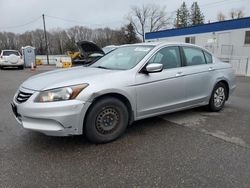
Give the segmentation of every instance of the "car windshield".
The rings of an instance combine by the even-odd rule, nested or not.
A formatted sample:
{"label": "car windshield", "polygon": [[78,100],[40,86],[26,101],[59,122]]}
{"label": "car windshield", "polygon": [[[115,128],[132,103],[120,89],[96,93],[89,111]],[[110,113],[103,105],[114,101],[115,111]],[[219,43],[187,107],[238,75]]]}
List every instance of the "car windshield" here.
{"label": "car windshield", "polygon": [[3,56],[8,56],[13,54],[17,56],[21,56],[20,55],[18,51],[3,51]]}
{"label": "car windshield", "polygon": [[128,70],[136,66],[148,53],[153,47],[154,46],[123,46],[125,47],[121,47],[109,53],[100,59],[92,65],[90,66],[99,68],[115,70]]}

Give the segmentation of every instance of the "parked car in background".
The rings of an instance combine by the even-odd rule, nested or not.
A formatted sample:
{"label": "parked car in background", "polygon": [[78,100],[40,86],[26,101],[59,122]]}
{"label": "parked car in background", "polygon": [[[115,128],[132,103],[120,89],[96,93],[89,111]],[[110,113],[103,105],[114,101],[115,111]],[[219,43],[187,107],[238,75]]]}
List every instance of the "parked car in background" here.
{"label": "parked car in background", "polygon": [[79,51],[79,52],[71,53],[73,54],[67,53],[71,56],[72,60],[73,66],[82,65],[88,66],[89,65],[93,63],[102,57],[106,54],[118,48],[118,46],[116,45],[110,45],[103,48],[101,48],[96,44],[94,42],[88,41],[80,41],[76,43],[78,47]]}
{"label": "parked car in background", "polygon": [[20,69],[23,69],[24,67],[24,62],[20,53],[16,50],[3,50],[1,51],[0,60],[0,67],[1,69],[5,67],[16,67]]}
{"label": "parked car in background", "polygon": [[105,55],[105,52],[97,45],[93,42],[89,41],[80,41],[76,43],[78,47],[79,51],[80,52],[76,53],[80,55],[76,55],[72,60],[73,67],[74,66],[81,65],[88,65],[92,63],[100,58]]}
{"label": "parked car in background", "polygon": [[107,54],[89,67],[72,68],[65,70],[58,70],[45,73],[34,76],[25,81],[19,88],[14,97],[12,105],[13,111],[18,122],[26,129],[42,132],[48,135],[61,136],[76,135],[85,134],[88,139],[95,143],[103,143],[112,141],[121,136],[124,132],[128,124],[130,124],[134,121],[167,113],[205,105],[212,111],[218,112],[223,108],[226,101],[235,88],[235,77],[231,65],[220,61],[209,52],[201,47],[189,44],[177,43],[168,43],[146,43],[120,46],[119,48]]}

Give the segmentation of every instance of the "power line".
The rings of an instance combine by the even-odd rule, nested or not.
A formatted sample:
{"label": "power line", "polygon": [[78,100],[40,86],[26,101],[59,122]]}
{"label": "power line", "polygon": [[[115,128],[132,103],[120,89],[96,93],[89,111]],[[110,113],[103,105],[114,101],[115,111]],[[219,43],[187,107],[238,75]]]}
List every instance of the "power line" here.
{"label": "power line", "polygon": [[85,25],[89,25],[88,24],[78,21],[64,18],[55,16],[45,15],[47,17],[60,20],[67,22],[72,22]]}
{"label": "power line", "polygon": [[230,0],[220,0],[222,1],[213,2],[205,4],[200,5],[200,7],[204,7],[216,4],[222,3]]}
{"label": "power line", "polygon": [[1,28],[0,29],[7,29],[18,28],[26,26],[33,23],[37,21],[42,17],[40,16],[26,23],[20,25],[10,26],[5,27]]}
{"label": "power line", "polygon": [[[219,0],[221,1],[212,2],[205,4],[201,4],[200,7],[202,8],[206,7],[207,8],[211,8],[211,5],[212,7],[217,6],[217,4],[232,3],[238,2],[241,1],[246,1],[244,0],[236,0],[238,1],[234,0]],[[178,12],[176,11],[178,10],[174,11],[171,12],[172,16],[171,15],[170,19],[174,20],[175,18],[173,14],[174,13]]]}
{"label": "power line", "polygon": [[[205,4],[201,4],[200,7],[204,7],[216,4],[221,3],[228,1],[231,1],[229,0],[220,0],[222,1],[218,1]],[[172,11],[171,14],[175,13],[178,11],[176,10],[174,11]]]}
{"label": "power line", "polygon": [[120,24],[120,21],[115,22],[103,23],[102,25],[100,24],[92,24],[86,23],[79,21],[65,18],[54,16],[49,15],[45,15],[46,17],[56,19],[67,22],[73,23],[77,23],[83,25],[91,25],[101,27],[106,24],[118,23],[119,22]]}
{"label": "power line", "polygon": [[[81,22],[76,20],[69,19],[55,16],[45,15],[46,17],[59,20],[71,23],[75,23],[83,25],[90,25],[90,24]],[[96,24],[92,24],[92,25],[100,27],[103,25]]]}
{"label": "power line", "polygon": [[212,6],[217,4],[232,3],[238,2],[241,1],[246,1],[244,0],[236,0],[238,1],[234,0],[220,0],[222,1],[218,1],[205,4],[199,6],[202,7],[208,7],[212,5]]}

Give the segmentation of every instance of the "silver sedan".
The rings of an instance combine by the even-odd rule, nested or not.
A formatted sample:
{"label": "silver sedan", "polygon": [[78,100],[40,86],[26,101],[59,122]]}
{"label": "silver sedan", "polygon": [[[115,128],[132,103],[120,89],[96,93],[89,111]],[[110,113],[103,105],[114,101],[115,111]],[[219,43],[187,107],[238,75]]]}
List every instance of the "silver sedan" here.
{"label": "silver sedan", "polygon": [[48,72],[34,76],[25,81],[19,88],[14,97],[12,105],[13,111],[18,122],[26,129],[42,132],[48,135],[61,136],[76,135],[85,134],[90,141],[96,143],[103,143],[111,141],[119,137],[125,131],[126,127],[134,121],[171,112],[187,109],[200,106],[206,106],[212,111],[219,111],[223,108],[226,101],[235,88],[235,77],[230,64],[221,62],[205,49],[194,45],[179,43],[147,43],[122,46],[103,57],[89,67],[77,67],[69,69],[59,70]]}

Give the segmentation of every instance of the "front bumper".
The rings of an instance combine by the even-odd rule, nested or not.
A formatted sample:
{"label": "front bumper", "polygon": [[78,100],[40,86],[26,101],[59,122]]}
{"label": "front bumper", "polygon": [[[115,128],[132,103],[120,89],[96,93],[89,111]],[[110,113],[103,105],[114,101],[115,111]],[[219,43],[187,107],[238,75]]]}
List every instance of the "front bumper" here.
{"label": "front bumper", "polygon": [[0,61],[0,66],[13,67],[20,66],[24,65],[24,62],[23,61],[19,61],[16,63],[11,63],[7,61]]}
{"label": "front bumper", "polygon": [[56,102],[38,103],[33,102],[35,97],[37,96],[38,92],[34,92],[30,98],[24,103],[18,103],[15,99],[16,95],[13,100],[12,107],[16,119],[19,123],[25,129],[36,131],[43,133],[47,135],[56,136],[61,136],[78,135],[82,134],[83,130],[83,125],[84,117],[88,108],[91,104],[88,102],[83,102],[79,100],[73,100]]}

